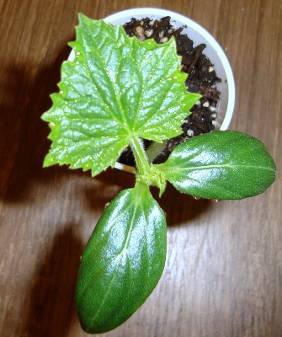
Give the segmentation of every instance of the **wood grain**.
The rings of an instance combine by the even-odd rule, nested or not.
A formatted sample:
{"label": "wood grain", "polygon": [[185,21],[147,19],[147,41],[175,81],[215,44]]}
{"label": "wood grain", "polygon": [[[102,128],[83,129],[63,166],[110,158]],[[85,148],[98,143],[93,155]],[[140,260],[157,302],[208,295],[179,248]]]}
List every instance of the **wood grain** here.
{"label": "wood grain", "polygon": [[175,0],[153,1],[109,0],[28,0],[0,0],[0,112],[0,294],[0,337],[75,337],[86,336],[80,328],[73,307],[73,293],[80,254],[105,204],[121,189],[132,184],[132,176],[119,172],[107,172],[92,180],[89,175],[61,168],[41,169],[41,163],[48,146],[46,125],[38,118],[50,105],[49,94],[56,90],[61,62],[69,53],[66,42],[72,39],[78,11],[97,18],[125,8],[143,6],[153,6],[171,9],[193,18],[208,29],[225,48],[234,69],[237,87],[237,106],[232,128],[250,133],[264,141],[275,158],[279,172],[276,183],[264,194],[251,199],[235,202],[219,202],[196,201],[178,194],[170,187],[161,202],[168,215],[169,229],[169,250],[166,270],[156,290],[143,307],[123,326],[103,336],[130,337],[282,337],[282,331],[282,184],[281,180],[282,112],[282,12],[280,0],[193,0],[189,1]]}

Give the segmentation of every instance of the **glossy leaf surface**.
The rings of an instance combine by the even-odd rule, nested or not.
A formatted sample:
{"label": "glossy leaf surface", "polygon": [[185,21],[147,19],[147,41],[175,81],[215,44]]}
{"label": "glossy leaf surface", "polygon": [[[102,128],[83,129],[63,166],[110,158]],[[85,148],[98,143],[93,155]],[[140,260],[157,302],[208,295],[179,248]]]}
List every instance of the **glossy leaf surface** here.
{"label": "glossy leaf surface", "polygon": [[105,210],[96,227],[88,243],[83,255],[78,278],[76,296],[77,310],[82,326],[87,332],[98,333],[110,330],[122,323],[137,310],[153,290],[161,276],[164,267],[166,254],[166,223],[164,213],[151,195],[148,187],[141,184],[134,188],[122,191],[110,204]]}
{"label": "glossy leaf surface", "polygon": [[165,175],[166,179],[172,183],[178,190],[196,197],[211,199],[241,199],[262,193],[275,180],[275,165],[271,157],[262,143],[258,140],[248,135],[242,133],[230,131],[216,131],[196,137],[176,147],[166,162],[157,166]]}
{"label": "glossy leaf surface", "polygon": [[182,62],[176,52],[175,40],[173,38],[165,44],[158,44],[152,40],[141,41],[133,37],[127,36],[122,26],[114,26],[101,20],[92,20],[80,14],[79,25],[76,30],[76,40],[70,44],[75,52],[75,59],[63,63],[61,73],[60,92],[51,95],[53,106],[41,117],[50,124],[51,132],[49,137],[52,141],[51,149],[44,161],[44,166],[68,164],[72,168],[90,169],[93,176],[113,165],[123,150],[129,143],[132,136],[153,140],[158,142],[176,136],[181,133],[181,125],[183,120],[189,113],[190,109],[201,95],[188,93],[185,84],[186,74],[180,71]]}

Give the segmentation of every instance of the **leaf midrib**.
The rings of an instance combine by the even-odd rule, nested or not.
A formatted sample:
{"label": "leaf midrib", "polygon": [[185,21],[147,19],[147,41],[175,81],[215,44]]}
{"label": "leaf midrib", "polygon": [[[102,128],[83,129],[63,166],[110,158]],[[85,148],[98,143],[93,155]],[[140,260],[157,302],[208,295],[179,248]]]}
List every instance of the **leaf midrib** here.
{"label": "leaf midrib", "polygon": [[[120,258],[119,259],[116,265],[116,269],[120,268],[119,267],[119,265],[122,260],[124,256],[124,251],[126,251],[127,250],[131,235],[132,235],[133,226],[136,213],[137,209],[137,205],[134,205],[133,216],[132,214],[131,222],[129,228],[127,237],[123,248],[119,254],[116,256]],[[93,323],[100,313],[107,298],[109,294],[111,289],[112,289],[112,285],[118,274],[116,271],[110,281],[108,288],[103,299],[98,308],[96,313],[92,319],[91,322],[91,326]]]}
{"label": "leaf midrib", "polygon": [[[119,107],[121,113],[122,119],[125,125],[122,126],[125,127],[126,127],[127,131],[129,131],[128,128],[128,120],[127,120],[125,112],[119,98],[117,94],[116,87],[115,83],[113,83],[109,74],[108,67],[105,63],[105,61],[101,56],[99,50],[100,49],[91,49],[98,58],[104,69],[105,73],[107,77],[107,81],[109,85],[112,89],[114,93],[115,99]],[[88,58],[86,58],[86,62],[85,62],[87,65],[88,71],[90,74],[90,76],[94,83],[97,89],[98,89],[96,83],[93,78],[92,73],[89,68],[88,62]],[[91,34],[87,26],[88,34],[92,35]],[[120,49],[120,46],[118,46],[118,49]],[[115,118],[116,120],[116,115]]]}
{"label": "leaf midrib", "polygon": [[253,165],[239,165],[221,164],[213,164],[211,165],[187,167],[173,167],[173,173],[175,173],[177,171],[186,171],[205,170],[215,168],[222,168],[237,169],[235,168],[259,169],[268,171],[275,172],[275,169],[268,167]]}
{"label": "leaf midrib", "polygon": [[[147,91],[150,82],[156,69],[160,62],[160,57],[157,62],[152,67],[150,76],[147,78],[145,84],[144,83],[144,79],[142,75],[142,73],[140,73],[142,78],[142,86],[140,94],[138,103],[138,107],[135,115],[136,117],[134,123],[134,128],[136,125],[136,121],[137,123],[138,117],[140,112],[143,107],[144,101],[144,96],[145,88]],[[151,117],[152,119],[152,116],[155,112],[155,110],[153,109],[151,109],[151,113],[148,113],[147,117],[142,122],[142,123],[144,126]],[[170,50],[168,47],[162,55],[163,59],[166,55]],[[141,64],[141,67],[143,67],[143,61]],[[149,54],[149,51],[145,51],[148,52]]]}

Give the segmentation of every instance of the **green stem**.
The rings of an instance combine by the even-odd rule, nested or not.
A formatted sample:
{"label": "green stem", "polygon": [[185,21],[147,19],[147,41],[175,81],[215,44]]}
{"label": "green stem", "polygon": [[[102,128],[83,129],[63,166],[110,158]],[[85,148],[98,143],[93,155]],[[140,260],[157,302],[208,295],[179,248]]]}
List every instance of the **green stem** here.
{"label": "green stem", "polygon": [[140,175],[143,175],[149,172],[150,170],[150,166],[147,155],[144,148],[142,140],[138,137],[135,136],[131,138],[130,145],[133,152],[137,168],[138,171]]}

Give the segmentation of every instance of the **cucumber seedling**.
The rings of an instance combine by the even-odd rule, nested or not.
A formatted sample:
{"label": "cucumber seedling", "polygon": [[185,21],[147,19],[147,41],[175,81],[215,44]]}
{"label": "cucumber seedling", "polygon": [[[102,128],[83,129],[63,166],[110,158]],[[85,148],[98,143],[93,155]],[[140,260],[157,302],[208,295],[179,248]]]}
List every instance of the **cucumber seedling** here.
{"label": "cucumber seedling", "polygon": [[51,95],[52,106],[41,118],[50,125],[51,148],[44,161],[44,168],[55,164],[66,165],[73,169],[91,170],[92,177],[114,165],[125,148],[130,147],[134,155],[136,166],[136,182],[134,187],[120,192],[104,210],[83,253],[76,288],[76,307],[82,327],[89,333],[101,333],[115,328],[131,316],[143,303],[155,287],[161,276],[166,260],[167,239],[165,214],[151,194],[150,187],[155,185],[163,193],[168,182],[181,192],[198,198],[217,199],[241,199],[261,193],[275,180],[275,165],[262,142],[248,135],[232,131],[216,131],[196,137],[177,146],[163,164],[154,164],[149,161],[143,145],[144,139],[160,143],[182,134],[181,125],[192,107],[201,98],[199,94],[188,92],[185,83],[187,75],[181,71],[181,58],[177,55],[174,37],[164,44],[158,44],[152,39],[141,41],[134,37],[128,37],[122,26],[114,26],[101,20],[92,20],[80,14],[75,41],[70,43],[75,53],[74,59],[63,62],[58,92]]}

